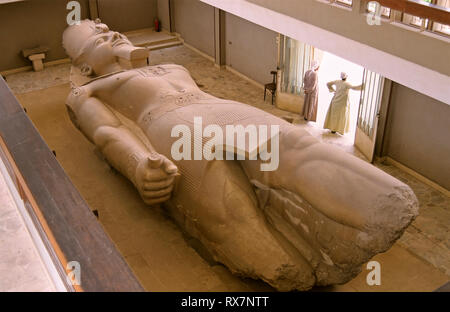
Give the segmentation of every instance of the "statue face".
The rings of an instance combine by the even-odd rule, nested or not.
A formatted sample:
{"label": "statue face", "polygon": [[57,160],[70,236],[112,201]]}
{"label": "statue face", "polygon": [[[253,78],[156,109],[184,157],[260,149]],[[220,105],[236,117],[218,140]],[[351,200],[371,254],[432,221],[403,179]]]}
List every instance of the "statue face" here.
{"label": "statue face", "polygon": [[117,55],[114,51],[120,47],[122,48],[125,46],[133,47],[132,43],[123,35],[117,32],[110,31],[107,25],[99,23],[95,25],[95,29],[91,29],[89,36],[85,37],[86,41],[83,44],[83,62],[91,67],[95,74],[101,74],[108,70],[109,67],[117,63]]}

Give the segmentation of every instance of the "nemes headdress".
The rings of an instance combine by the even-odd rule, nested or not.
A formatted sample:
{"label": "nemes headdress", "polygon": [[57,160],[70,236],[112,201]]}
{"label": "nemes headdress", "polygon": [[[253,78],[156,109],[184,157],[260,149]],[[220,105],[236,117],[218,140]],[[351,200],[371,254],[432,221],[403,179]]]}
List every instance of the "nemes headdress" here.
{"label": "nemes headdress", "polygon": [[77,24],[70,26],[64,31],[63,36],[63,46],[66,52],[71,59],[74,64],[77,64],[84,52],[85,43],[91,36],[95,35],[97,31],[96,26],[96,22],[89,20],[84,20]]}

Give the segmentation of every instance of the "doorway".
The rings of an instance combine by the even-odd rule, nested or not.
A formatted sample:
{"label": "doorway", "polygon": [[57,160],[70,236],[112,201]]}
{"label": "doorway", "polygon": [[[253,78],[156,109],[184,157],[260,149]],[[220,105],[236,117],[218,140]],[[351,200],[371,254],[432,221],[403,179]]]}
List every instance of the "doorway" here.
{"label": "doorway", "polygon": [[[334,94],[329,92],[327,86],[328,82],[341,79],[340,75],[342,71],[348,74],[347,82],[355,86],[362,84],[364,69],[363,67],[346,60],[330,53],[318,50],[322,53],[315,52],[323,57],[322,58],[319,72],[319,100],[317,116],[317,121],[315,122],[315,126],[323,129],[327,112]],[[349,94],[350,106],[350,131],[343,136],[347,144],[354,145],[358,114],[361,91],[350,90]],[[339,133],[334,135],[340,137]]]}
{"label": "doorway", "polygon": [[[352,153],[372,163],[374,151],[380,105],[383,95],[384,77],[350,61],[291,38],[280,35],[279,68],[276,102],[277,108],[300,114],[298,126],[303,127],[314,136],[324,142],[339,146]],[[349,89],[349,131],[343,135],[334,133],[323,128],[325,121],[334,93],[329,92],[327,83],[341,79],[341,71],[348,75],[347,82],[354,86],[364,85],[363,91]],[[304,75],[315,59],[321,65],[318,74],[318,84],[319,88],[317,114],[316,122],[303,121],[304,94],[303,83]]]}

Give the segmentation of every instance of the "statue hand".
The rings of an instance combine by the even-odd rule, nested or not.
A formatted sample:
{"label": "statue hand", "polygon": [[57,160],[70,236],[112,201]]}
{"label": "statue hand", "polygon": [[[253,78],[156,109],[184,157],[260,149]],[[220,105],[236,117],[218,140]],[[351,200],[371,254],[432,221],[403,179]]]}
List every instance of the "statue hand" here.
{"label": "statue hand", "polygon": [[169,159],[162,155],[157,153],[153,153],[147,158],[143,158],[136,168],[136,186],[142,198],[146,204],[151,205],[162,203],[170,199],[174,186],[175,178],[178,174],[178,168]]}

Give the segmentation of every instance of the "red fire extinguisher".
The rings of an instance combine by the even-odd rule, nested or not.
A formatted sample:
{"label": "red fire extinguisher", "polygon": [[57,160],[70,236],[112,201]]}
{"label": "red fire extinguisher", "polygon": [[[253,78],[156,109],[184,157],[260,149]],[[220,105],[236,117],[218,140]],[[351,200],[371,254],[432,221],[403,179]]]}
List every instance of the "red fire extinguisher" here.
{"label": "red fire extinguisher", "polygon": [[160,30],[160,23],[158,19],[159,18],[155,18],[154,22],[155,30],[156,32],[160,32],[161,28]]}

